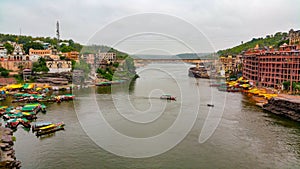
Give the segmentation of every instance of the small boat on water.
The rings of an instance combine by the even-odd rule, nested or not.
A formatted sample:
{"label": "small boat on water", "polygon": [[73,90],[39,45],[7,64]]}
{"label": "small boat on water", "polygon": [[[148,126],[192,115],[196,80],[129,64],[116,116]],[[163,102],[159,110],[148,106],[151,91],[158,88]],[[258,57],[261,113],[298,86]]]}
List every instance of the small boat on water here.
{"label": "small boat on water", "polygon": [[54,124],[52,122],[48,121],[44,121],[40,122],[36,122],[33,126],[32,124],[32,132],[38,131],[40,128],[51,125],[52,124]]}
{"label": "small boat on water", "polygon": [[160,98],[160,99],[171,100],[176,100],[176,97],[169,95],[170,94],[165,94],[166,95],[162,95]]}
{"label": "small boat on water", "polygon": [[37,130],[36,135],[37,136],[39,136],[49,134],[60,130],[64,130],[64,128],[65,124],[62,122],[58,122],[60,123],[51,124],[47,126],[39,128],[39,130]]}
{"label": "small boat on water", "polygon": [[114,81],[109,81],[97,83],[96,86],[109,86],[119,84],[125,83],[127,81],[123,80],[116,80]]}
{"label": "small boat on water", "polygon": [[207,104],[208,107],[214,107],[214,104]]}

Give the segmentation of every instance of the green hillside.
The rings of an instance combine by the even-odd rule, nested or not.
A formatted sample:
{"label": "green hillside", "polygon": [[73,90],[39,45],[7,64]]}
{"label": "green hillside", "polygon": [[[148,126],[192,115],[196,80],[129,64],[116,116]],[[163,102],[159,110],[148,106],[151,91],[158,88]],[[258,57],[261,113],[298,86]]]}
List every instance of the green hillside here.
{"label": "green hillside", "polygon": [[[27,54],[29,49],[29,48],[38,49],[44,48],[43,47],[40,43],[36,43],[33,41],[39,40],[49,44],[56,47],[57,43],[57,38],[45,37],[36,37],[28,36],[20,35],[22,36],[17,35],[7,34],[0,34],[0,42],[3,43],[8,42],[6,41],[16,42],[24,45],[24,49]],[[82,48],[82,45],[73,41],[74,40],[71,39],[67,40],[60,40],[60,42],[65,42],[69,43],[69,46],[67,46],[63,44],[60,47],[60,51],[65,52],[74,51],[74,50],[79,52]]]}
{"label": "green hillside", "polygon": [[[13,47],[9,44],[5,43],[8,41],[15,42],[22,44],[26,54],[27,52],[27,55],[30,48],[37,49],[44,49],[43,45],[34,41],[38,40],[49,44],[55,47],[57,46],[57,38],[45,37],[36,37],[28,36],[20,35],[22,36],[17,35],[7,34],[0,34],[0,43],[4,43],[4,45],[8,50],[9,55],[13,51]],[[77,51],[81,53],[98,53],[99,49],[102,52],[115,52],[117,56],[118,59],[124,59],[129,55],[127,54],[119,51],[113,48],[107,46],[101,45],[94,45],[84,46],[76,42],[75,42],[71,39],[67,40],[60,40],[60,42],[64,42],[69,43],[69,47],[64,44],[60,45],[59,50],[62,52]]]}
{"label": "green hillside", "polygon": [[257,44],[261,47],[268,46],[266,47],[272,46],[275,48],[277,48],[284,43],[288,43],[289,42],[287,36],[288,38],[288,33],[284,32],[278,32],[274,35],[268,35],[264,38],[253,38],[252,40],[237,46],[235,46],[235,47],[223,50],[220,50],[216,53],[220,56],[232,55],[236,55],[251,48],[254,48]]}
{"label": "green hillside", "polygon": [[99,52],[99,50],[102,52],[112,52],[116,53],[117,59],[125,59],[129,55],[125,53],[117,50],[111,47],[110,47],[103,45],[90,45],[88,46],[83,46],[82,51],[81,49],[80,53],[85,54],[95,54]]}

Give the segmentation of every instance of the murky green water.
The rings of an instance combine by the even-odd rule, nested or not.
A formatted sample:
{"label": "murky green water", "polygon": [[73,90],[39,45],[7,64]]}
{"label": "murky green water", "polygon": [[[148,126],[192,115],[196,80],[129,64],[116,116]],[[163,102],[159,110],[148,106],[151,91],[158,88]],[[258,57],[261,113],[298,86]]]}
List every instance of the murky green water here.
{"label": "murky green water", "polygon": [[[66,102],[59,104],[48,104],[47,114],[38,114],[38,120],[64,121],[66,124],[65,131],[59,131],[52,135],[44,138],[36,138],[32,133],[19,128],[15,135],[18,139],[15,143],[16,157],[22,161],[22,166],[27,169],[40,168],[69,168],[73,169],[92,168],[202,168],[300,168],[300,124],[265,112],[249,102],[247,98],[239,93],[228,93],[225,100],[225,93],[220,92],[215,88],[209,88],[209,79],[200,79],[196,80],[187,76],[187,67],[182,64],[152,64],[138,70],[140,77],[128,89],[126,85],[114,87],[112,92],[109,87],[83,89],[75,92],[78,97],[75,102]],[[196,104],[200,108],[195,124],[185,138],[177,146],[162,154],[147,158],[129,158],[117,156],[103,149],[91,140],[80,125],[78,118],[87,117],[83,120],[90,120],[91,124],[95,123],[91,117],[98,111],[88,104],[81,104],[83,100],[95,100],[104,117],[114,129],[131,137],[142,138],[154,136],[164,132],[173,125],[180,113],[193,112]],[[224,111],[220,122],[214,133],[205,142],[200,144],[198,139],[207,117],[210,113],[212,120],[219,112],[209,112],[210,108],[205,105],[212,102],[216,106],[210,110],[222,110],[225,101]],[[159,99],[161,92],[176,95],[178,101],[170,102]],[[138,120],[148,120],[152,122],[146,124],[136,123],[131,123],[116,112],[122,111],[124,116]],[[137,111],[130,111],[123,101],[128,99]],[[75,110],[81,109],[87,112],[86,116],[77,116]],[[109,140],[112,146],[118,146],[116,140]],[[95,130],[102,133],[101,126],[95,126]],[[93,99],[89,96],[91,92],[96,92]],[[193,98],[198,92],[199,98]],[[179,131],[173,135],[182,134]],[[160,115],[162,107],[164,111]],[[142,113],[149,110],[147,114]],[[129,93],[128,98],[125,93]]]}

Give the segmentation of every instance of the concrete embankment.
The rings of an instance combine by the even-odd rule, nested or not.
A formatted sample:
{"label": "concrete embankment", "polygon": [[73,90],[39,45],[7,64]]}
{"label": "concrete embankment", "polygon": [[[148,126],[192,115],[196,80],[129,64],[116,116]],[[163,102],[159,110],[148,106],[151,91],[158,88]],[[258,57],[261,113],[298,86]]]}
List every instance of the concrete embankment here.
{"label": "concrete embankment", "polygon": [[13,132],[11,129],[0,126],[0,168],[3,169],[19,169],[21,166],[21,162],[17,160],[16,159],[15,155],[15,151],[13,148],[14,143],[13,142]]}
{"label": "concrete embankment", "polygon": [[273,113],[276,114],[284,116],[292,119],[296,121],[300,122],[300,97],[298,96],[284,95],[280,95],[277,97],[275,97],[269,100],[268,103],[263,106],[263,109]]}

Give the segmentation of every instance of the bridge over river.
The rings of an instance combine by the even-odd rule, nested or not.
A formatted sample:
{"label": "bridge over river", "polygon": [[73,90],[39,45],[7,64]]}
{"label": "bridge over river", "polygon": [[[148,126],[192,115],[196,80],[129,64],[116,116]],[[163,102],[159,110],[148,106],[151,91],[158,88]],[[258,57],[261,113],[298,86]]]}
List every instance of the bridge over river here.
{"label": "bridge over river", "polygon": [[199,59],[134,59],[135,66],[136,65],[144,64],[155,63],[167,63],[182,62],[194,64],[205,63],[211,63],[215,62],[215,60]]}

